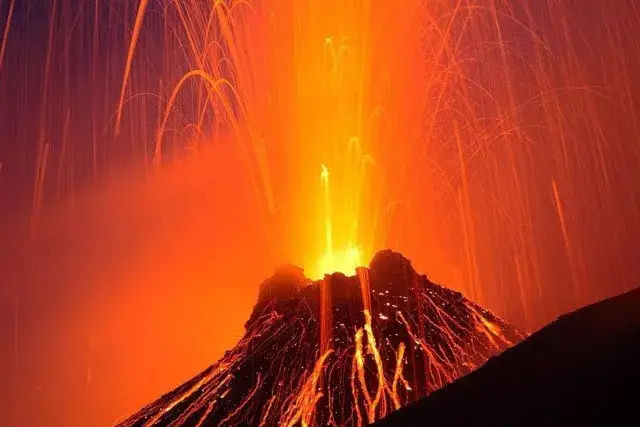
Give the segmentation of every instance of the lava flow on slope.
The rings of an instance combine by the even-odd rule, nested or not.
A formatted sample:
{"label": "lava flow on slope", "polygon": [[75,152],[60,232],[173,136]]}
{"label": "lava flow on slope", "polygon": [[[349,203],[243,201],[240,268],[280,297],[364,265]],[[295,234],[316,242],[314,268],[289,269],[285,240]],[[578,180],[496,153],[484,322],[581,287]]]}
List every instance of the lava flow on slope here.
{"label": "lava flow on slope", "polygon": [[375,256],[368,268],[359,268],[353,278],[336,273],[315,282],[305,278],[302,270],[295,267],[282,267],[261,286],[258,301],[246,325],[246,332],[242,339],[215,364],[191,380],[149,405],[122,423],[123,427],[157,425],[360,425],[372,422],[405,405],[438,389],[473,370],[488,359],[524,338],[524,334],[458,293],[429,281],[426,276],[417,274],[408,260],[398,253],[383,250]]}

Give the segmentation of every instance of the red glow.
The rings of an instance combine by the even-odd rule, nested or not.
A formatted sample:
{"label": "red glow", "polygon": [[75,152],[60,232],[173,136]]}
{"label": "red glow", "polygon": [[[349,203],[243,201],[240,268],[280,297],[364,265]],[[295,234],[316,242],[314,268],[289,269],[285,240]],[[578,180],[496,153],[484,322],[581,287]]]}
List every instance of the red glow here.
{"label": "red glow", "polygon": [[16,424],[39,424],[44,420],[66,425],[108,424],[203,369],[235,343],[255,298],[257,285],[282,261],[304,265],[310,276],[319,277],[328,269],[349,270],[386,246],[404,253],[424,273],[531,331],[563,312],[638,284],[640,274],[633,248],[640,237],[638,172],[640,159],[639,91],[640,43],[635,35],[640,18],[637,1],[600,1],[588,9],[567,1],[448,0],[444,1],[301,1],[296,0],[111,2],[66,0],[23,2],[0,1],[0,332],[0,411]]}

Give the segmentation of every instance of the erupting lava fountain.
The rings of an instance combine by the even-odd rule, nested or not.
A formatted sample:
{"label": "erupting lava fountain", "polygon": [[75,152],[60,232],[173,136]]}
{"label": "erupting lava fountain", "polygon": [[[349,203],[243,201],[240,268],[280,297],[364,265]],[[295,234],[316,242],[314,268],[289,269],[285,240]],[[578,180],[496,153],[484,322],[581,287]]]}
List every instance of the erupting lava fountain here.
{"label": "erupting lava fountain", "polygon": [[[379,252],[368,269],[359,267],[386,243],[397,200],[408,197],[412,189],[405,168],[413,147],[421,145],[420,126],[424,100],[413,94],[427,94],[427,85],[449,86],[438,65],[429,71],[422,61],[424,23],[429,14],[418,1],[408,0],[400,7],[389,2],[327,0],[322,2],[281,0],[248,4],[217,2],[209,16],[193,15],[185,29],[190,39],[206,42],[206,32],[192,22],[217,22],[221,32],[217,49],[193,52],[197,67],[183,76],[172,92],[156,139],[155,163],[162,163],[165,125],[178,94],[189,79],[200,79],[214,111],[223,112],[244,151],[257,196],[266,203],[269,218],[283,217],[284,230],[275,228],[274,240],[289,243],[282,257],[301,261],[305,270],[281,269],[263,285],[242,339],[211,368],[124,422],[123,426],[164,425],[359,425],[369,423],[465,374],[521,338],[522,334],[472,302],[419,276],[405,258],[392,252]],[[220,58],[228,58],[232,71],[220,66]],[[450,40],[441,40],[441,56]]]}
{"label": "erupting lava fountain", "polygon": [[[0,210],[9,205],[20,214],[2,253],[2,304],[5,358],[11,399],[0,399],[17,424],[87,425],[120,417],[211,363],[235,342],[259,282],[277,261],[301,265],[309,281],[294,270],[281,271],[263,288],[242,340],[209,370],[132,418],[124,424],[181,423],[366,423],[459,377],[523,335],[479,306],[486,307],[526,330],[534,330],[564,312],[635,286],[640,274],[633,250],[640,239],[640,81],[639,0],[593,0],[588,7],[574,0],[73,0],[0,2],[0,161]],[[403,253],[420,272],[467,295],[470,301],[419,276],[402,256],[377,251],[388,248]],[[116,176],[113,194],[93,200],[94,191]],[[357,268],[373,259],[370,269]]]}

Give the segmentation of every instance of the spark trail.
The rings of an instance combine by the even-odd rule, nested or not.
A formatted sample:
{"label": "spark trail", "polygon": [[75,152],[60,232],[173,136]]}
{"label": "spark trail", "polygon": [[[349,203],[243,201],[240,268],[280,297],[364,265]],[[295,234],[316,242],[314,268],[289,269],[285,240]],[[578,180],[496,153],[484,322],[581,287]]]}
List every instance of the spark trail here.
{"label": "spark trail", "polygon": [[[196,240],[179,241],[188,224],[198,224],[214,252],[240,240],[247,247],[242,262],[250,272],[266,258],[299,263],[314,280],[336,270],[352,270],[351,258],[369,259],[377,249],[391,247],[409,256],[417,268],[527,330],[535,330],[559,314],[632,287],[640,281],[640,267],[634,257],[640,236],[640,95],[639,0],[601,0],[587,7],[573,0],[323,0],[123,0],[118,2],[66,0],[25,2],[0,0],[0,213],[3,225],[16,230],[5,246],[9,254],[22,239],[34,241],[23,266],[2,256],[9,324],[3,348],[13,348],[12,363],[24,367],[2,376],[16,392],[6,404],[15,424],[75,424],[67,418],[79,412],[76,404],[58,402],[60,394],[113,402],[114,407],[91,408],[108,422],[168,385],[123,366],[148,364],[151,345],[125,326],[105,350],[122,358],[96,371],[96,377],[127,379],[90,390],[73,388],[73,350],[60,346],[57,367],[42,375],[48,394],[22,388],[24,377],[46,365],[36,358],[27,363],[21,336],[34,335],[33,355],[48,354],[48,339],[59,340],[76,327],[91,328],[90,336],[107,333],[97,314],[81,317],[91,298],[65,303],[76,287],[94,293],[81,273],[86,263],[30,262],[49,259],[34,248],[61,255],[66,238],[93,246],[108,271],[126,270],[126,277],[105,285],[113,299],[100,299],[105,313],[122,308],[116,295],[124,287],[137,294],[156,293],[157,279],[137,277],[145,268],[118,252],[105,257],[100,243],[81,230],[89,215],[79,203],[111,178],[130,180],[123,169],[154,179],[174,165],[205,159],[211,147],[226,160],[210,170],[218,187],[231,188],[245,176],[251,181],[256,204],[244,209],[260,230],[207,234],[204,229],[228,229],[229,217],[209,214],[245,198],[249,192],[244,186],[214,200],[194,197],[193,217],[145,222],[139,228],[146,237],[171,228],[177,235],[166,247],[178,247],[189,261],[180,271],[228,270],[229,266],[206,257]],[[210,354],[198,347],[196,360],[179,356],[175,368],[183,377],[209,362]],[[30,322],[29,306],[46,298],[56,321]],[[31,405],[57,408],[59,420],[30,419],[41,411],[18,410]],[[177,324],[170,314],[176,302],[168,297],[156,314],[166,326]],[[326,214],[320,164],[330,172],[330,210]],[[169,204],[139,206],[145,217],[164,217]],[[165,186],[192,192],[186,172],[173,177]],[[162,256],[147,260],[162,278],[171,273]],[[332,261],[326,267],[326,218],[331,218]],[[103,211],[111,218],[128,203],[116,197]],[[229,298],[229,307],[250,309],[247,300]],[[128,227],[115,225],[115,236],[129,236]],[[194,292],[193,284],[185,279],[179,293]],[[132,390],[130,396],[113,398],[122,387]],[[135,348],[125,355],[119,351],[124,341]],[[158,371],[167,360],[153,358]],[[37,279],[27,279],[38,264]],[[238,149],[241,160],[227,158]],[[73,343],[85,349],[84,337]]]}
{"label": "spark trail", "polygon": [[[524,337],[521,332],[457,293],[431,282],[414,271],[409,261],[396,252],[384,251],[376,255],[369,268],[359,268],[357,276],[349,277],[339,274],[327,276],[324,281],[310,282],[296,268],[282,269],[264,283],[242,339],[215,364],[192,380],[148,406],[121,424],[121,427],[165,425],[194,425],[203,426],[226,425],[362,425],[370,423],[407,404],[442,387],[479,366],[491,356],[504,350]],[[330,336],[323,332],[324,286],[330,286],[331,305]],[[367,288],[370,293],[370,308],[364,307],[362,295]]]}
{"label": "spark trail", "polygon": [[[73,206],[78,187],[113,175],[123,163],[153,174],[154,166],[177,161],[206,145],[232,140],[243,150],[244,167],[261,202],[265,234],[284,237],[284,243],[273,249],[278,258],[303,265],[314,279],[340,268],[319,268],[325,253],[325,212],[317,168],[323,163],[331,173],[332,242],[341,258],[369,258],[378,248],[396,247],[440,280],[533,328],[571,307],[607,293],[597,278],[612,273],[627,255],[622,248],[639,237],[638,188],[629,185],[640,162],[638,86],[633,77],[640,68],[640,56],[634,32],[640,19],[637,0],[623,2],[604,1],[587,10],[568,0],[538,2],[491,0],[408,1],[323,1],[264,0],[203,2],[194,0],[163,1],[129,0],[110,5],[62,0],[40,4],[41,10],[13,0],[1,3],[0,84],[5,92],[2,157],[6,181],[36,183],[12,190],[31,213],[34,230],[41,214],[59,201]],[[621,289],[635,281],[639,273],[629,266]],[[504,300],[516,283],[520,297]],[[46,53],[22,56],[19,52],[37,52],[46,45]],[[605,222],[611,233],[594,233]],[[585,35],[583,22],[595,29]]]}

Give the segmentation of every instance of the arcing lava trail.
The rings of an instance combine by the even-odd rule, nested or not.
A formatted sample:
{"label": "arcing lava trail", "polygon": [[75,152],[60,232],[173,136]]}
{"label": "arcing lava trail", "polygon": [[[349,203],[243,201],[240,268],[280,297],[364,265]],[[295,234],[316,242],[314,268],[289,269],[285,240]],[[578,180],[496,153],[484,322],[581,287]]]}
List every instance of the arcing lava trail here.
{"label": "arcing lava trail", "polygon": [[258,301],[247,323],[244,337],[215,364],[196,377],[146,407],[121,424],[121,426],[178,425],[214,426],[221,425],[360,425],[374,421],[403,406],[442,387],[479,366],[489,358],[524,338],[524,334],[456,292],[430,282],[426,276],[417,274],[408,260],[398,253],[383,251],[374,256],[369,268],[360,268],[354,278],[335,273],[321,281],[311,282],[295,267],[282,268],[262,285]]}

